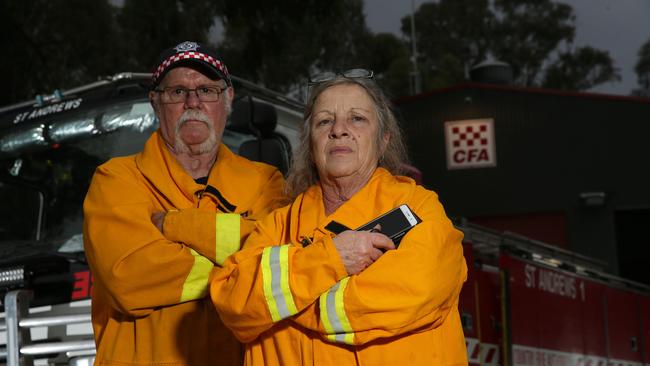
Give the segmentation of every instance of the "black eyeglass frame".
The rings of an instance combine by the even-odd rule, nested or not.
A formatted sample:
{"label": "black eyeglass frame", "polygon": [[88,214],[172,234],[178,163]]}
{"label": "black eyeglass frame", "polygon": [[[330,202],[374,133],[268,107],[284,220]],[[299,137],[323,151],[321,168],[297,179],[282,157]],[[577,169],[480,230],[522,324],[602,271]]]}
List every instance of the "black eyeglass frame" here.
{"label": "black eyeglass frame", "polygon": [[340,70],[323,72],[319,74],[310,76],[308,80],[308,85],[311,86],[319,84],[328,81],[332,80],[340,76],[341,77],[349,79],[361,78],[366,79],[373,79],[374,75],[374,71],[366,69],[359,68],[355,68],[342,71]]}
{"label": "black eyeglass frame", "polygon": [[[182,89],[187,93],[184,99],[179,101],[163,101],[161,97],[161,104],[176,104],[185,103],[191,92],[195,92],[194,93],[200,101],[205,103],[218,102],[220,99],[222,93],[230,87],[228,86],[224,87],[218,86],[201,86],[192,89],[181,87],[166,87],[161,89],[157,88],[151,90],[161,94],[161,96],[169,92],[167,91]],[[201,96],[197,91],[204,88],[214,89],[218,91],[217,96],[215,100],[203,100]]]}

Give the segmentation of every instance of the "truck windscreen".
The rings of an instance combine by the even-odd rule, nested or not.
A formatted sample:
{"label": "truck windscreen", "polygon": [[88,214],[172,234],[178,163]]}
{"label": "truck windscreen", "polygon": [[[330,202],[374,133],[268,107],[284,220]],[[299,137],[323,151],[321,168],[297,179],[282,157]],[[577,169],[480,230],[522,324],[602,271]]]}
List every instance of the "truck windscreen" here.
{"label": "truck windscreen", "polygon": [[[0,139],[7,146],[17,146],[20,150],[7,155],[0,155],[0,218],[0,241],[21,240],[41,240],[64,244],[70,240],[80,246],[83,219],[82,206],[85,195],[96,167],[112,157],[128,155],[140,151],[146,140],[158,126],[151,109],[146,110],[133,104],[124,104],[120,106],[113,105],[109,108],[93,108],[66,118],[62,116],[47,124],[50,144],[44,144],[38,135],[31,142],[25,133],[5,133]],[[88,128],[91,120],[93,126],[100,124],[100,129]]]}

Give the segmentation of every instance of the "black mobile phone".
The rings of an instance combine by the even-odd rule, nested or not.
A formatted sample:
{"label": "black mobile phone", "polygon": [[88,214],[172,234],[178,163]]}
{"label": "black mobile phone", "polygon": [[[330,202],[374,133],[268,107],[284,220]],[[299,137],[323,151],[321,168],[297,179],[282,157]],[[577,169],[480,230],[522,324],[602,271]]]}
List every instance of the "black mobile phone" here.
{"label": "black mobile phone", "polygon": [[403,236],[414,226],[421,222],[421,220],[405,203],[378,217],[358,228],[357,231],[370,230],[380,225],[381,229],[379,231],[390,238],[394,242],[396,249],[398,246]]}

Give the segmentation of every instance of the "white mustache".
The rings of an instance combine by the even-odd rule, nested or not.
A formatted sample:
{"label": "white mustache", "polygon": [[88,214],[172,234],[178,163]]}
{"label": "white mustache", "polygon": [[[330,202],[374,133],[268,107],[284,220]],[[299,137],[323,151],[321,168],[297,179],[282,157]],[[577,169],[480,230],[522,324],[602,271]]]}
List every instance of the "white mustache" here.
{"label": "white mustache", "polygon": [[192,109],[188,109],[181,115],[178,122],[176,126],[176,131],[179,131],[183,124],[190,120],[194,120],[206,123],[208,127],[212,126],[212,121],[207,115],[200,111]]}

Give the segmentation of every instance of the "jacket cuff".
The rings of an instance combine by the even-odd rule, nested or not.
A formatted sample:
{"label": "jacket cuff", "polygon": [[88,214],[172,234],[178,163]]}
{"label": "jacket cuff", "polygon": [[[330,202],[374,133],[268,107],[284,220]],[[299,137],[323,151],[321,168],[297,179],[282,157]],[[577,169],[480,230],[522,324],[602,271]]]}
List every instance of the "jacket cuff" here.
{"label": "jacket cuff", "polygon": [[197,251],[197,252],[215,262],[215,255],[216,227],[215,223],[216,217],[216,213],[193,208],[176,211],[169,211],[165,216],[163,224],[163,235],[169,240],[182,243]]}

